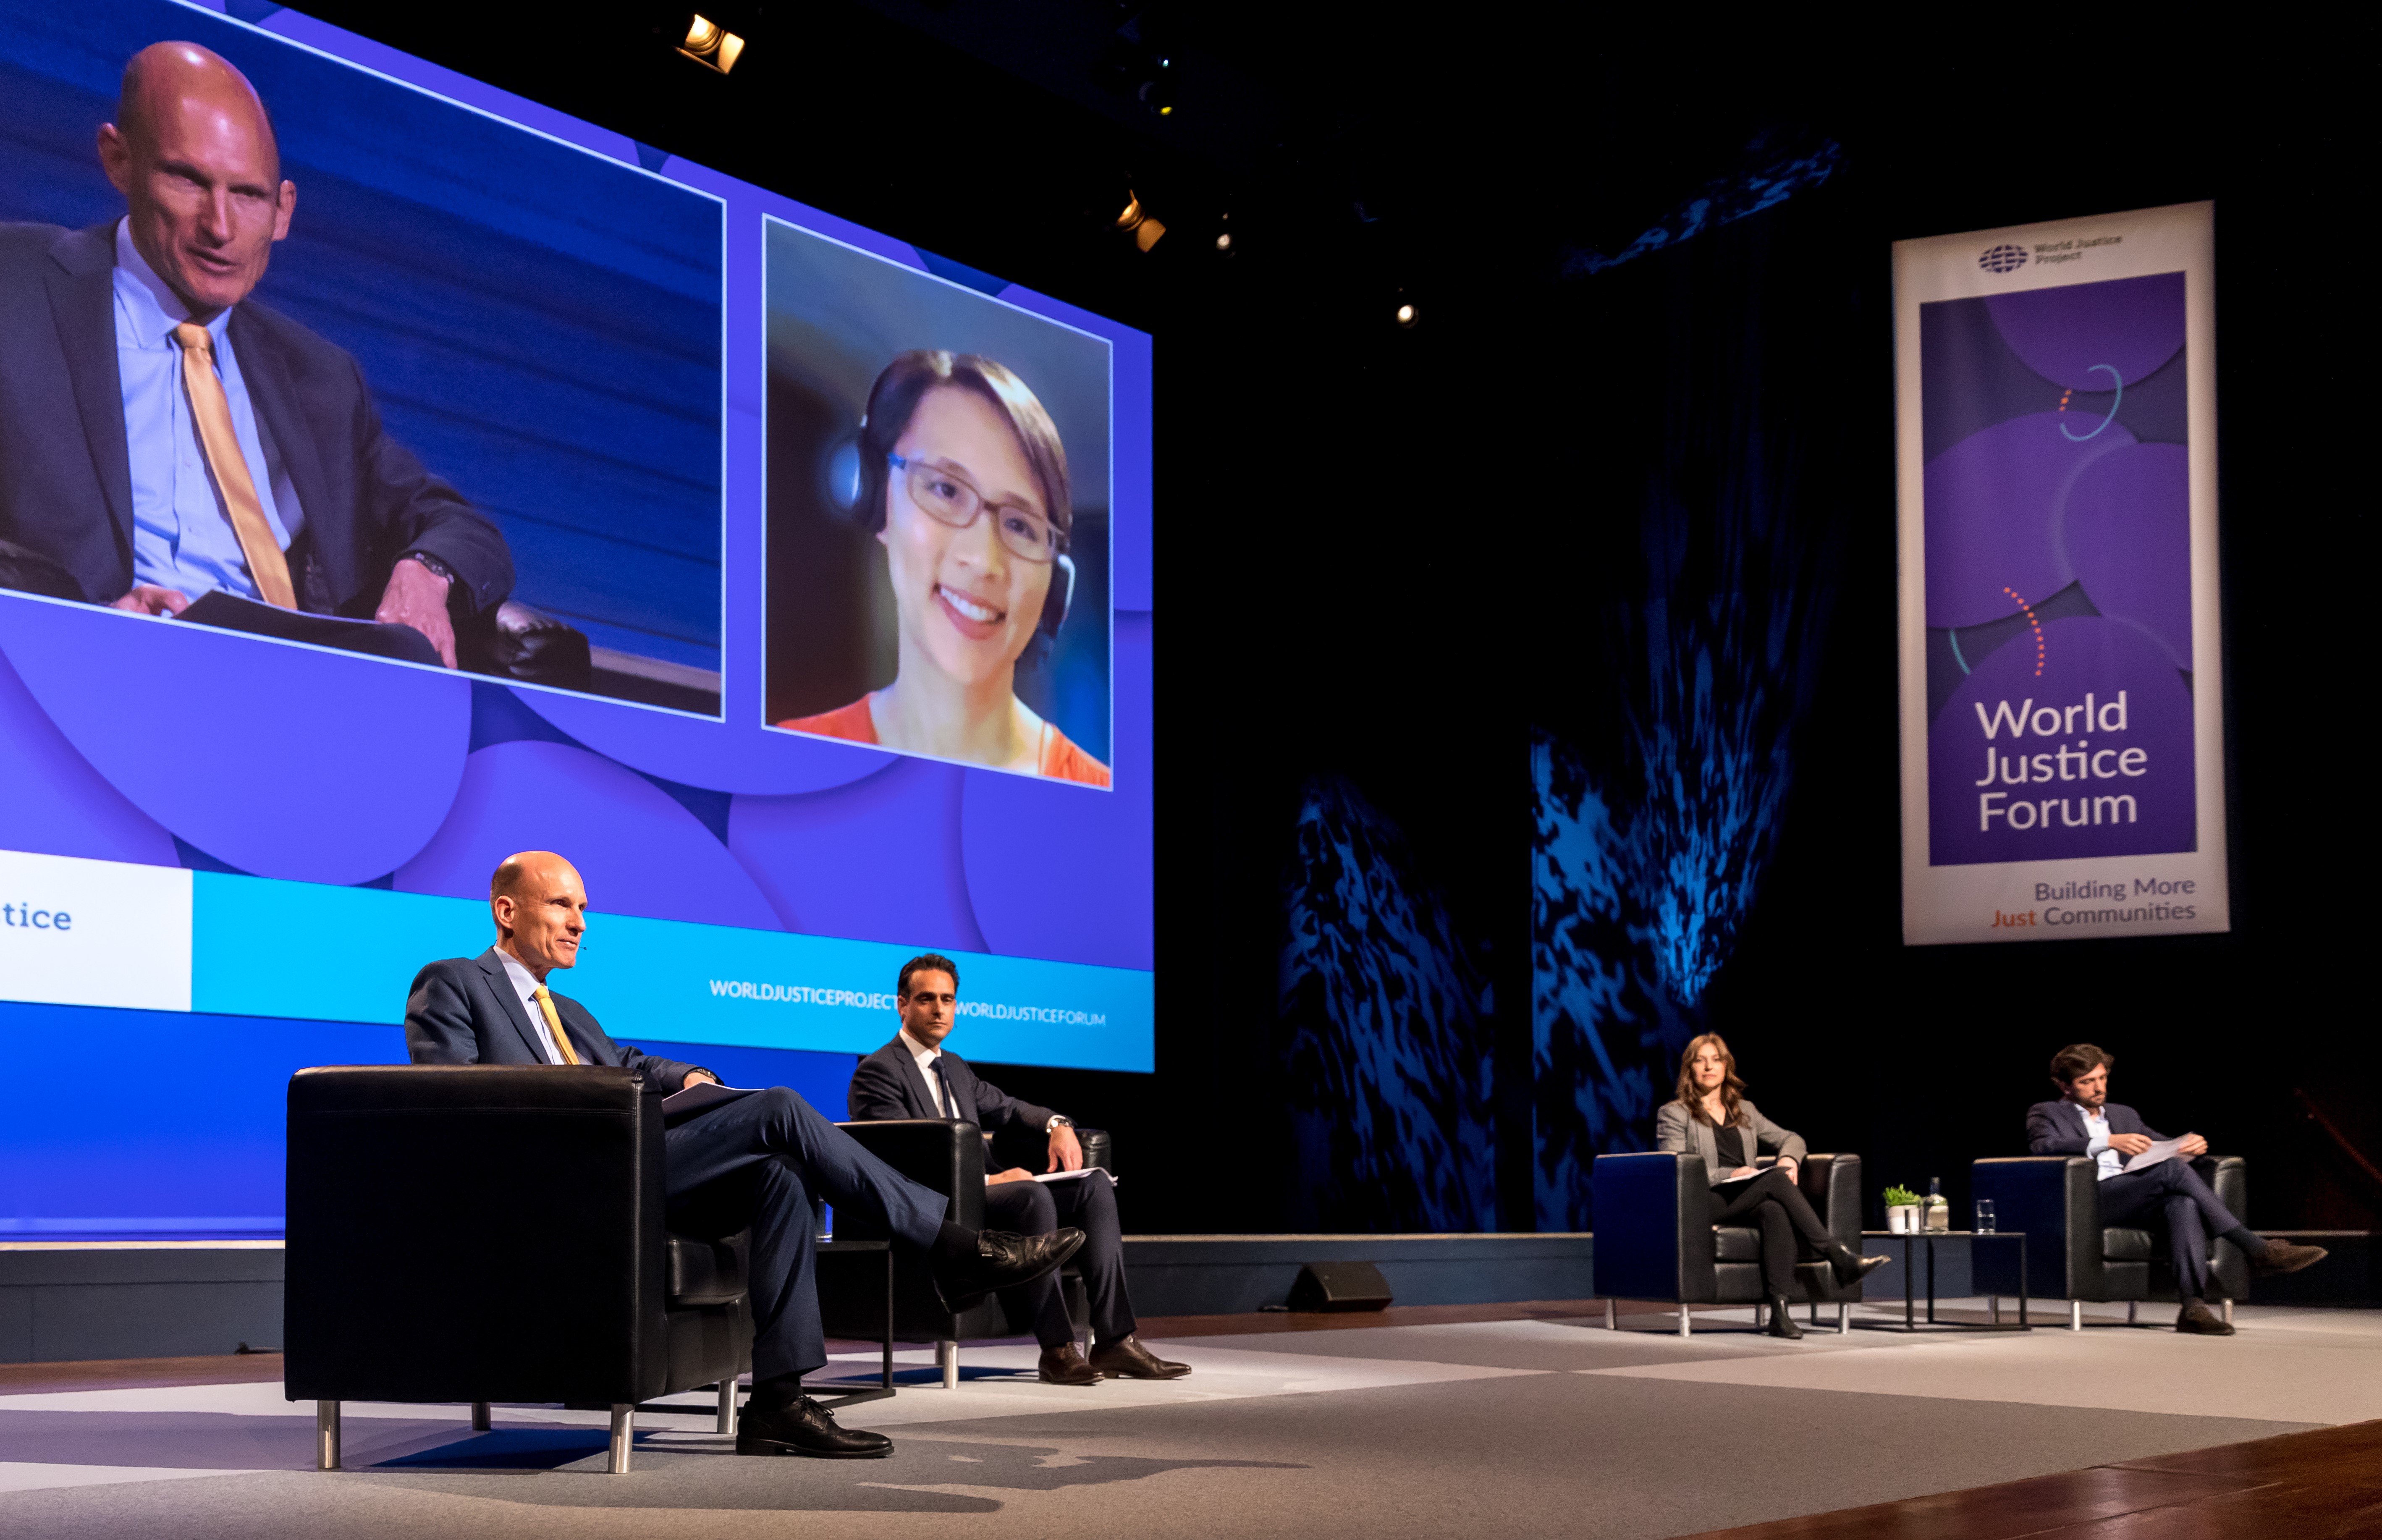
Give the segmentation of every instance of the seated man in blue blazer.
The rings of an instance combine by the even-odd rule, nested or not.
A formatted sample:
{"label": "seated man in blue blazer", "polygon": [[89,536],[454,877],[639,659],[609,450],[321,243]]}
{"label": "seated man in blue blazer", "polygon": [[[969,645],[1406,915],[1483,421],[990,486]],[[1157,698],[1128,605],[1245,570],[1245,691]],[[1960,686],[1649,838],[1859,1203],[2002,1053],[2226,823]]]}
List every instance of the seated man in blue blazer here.
{"label": "seated man in blue blazer", "polygon": [[[937,1288],[958,1309],[995,1290],[1052,1274],[1084,1241],[1078,1229],[1032,1237],[971,1230],[946,1222],[948,1199],[894,1171],[787,1089],[773,1087],[706,1108],[666,1130],[666,1223],[681,1233],[722,1237],[750,1228],[754,1389],[736,1445],[739,1454],[866,1458],[890,1454],[890,1442],[880,1435],[839,1427],[829,1412],[803,1393],[802,1376],[827,1363],[814,1280],[817,1200],[882,1217],[897,1241],[926,1254]],[[551,971],[574,966],[586,919],[586,895],[578,873],[559,855],[541,851],[512,855],[497,868],[490,886],[498,942],[476,959],[448,959],[424,967],[412,984],[405,1026],[414,1063],[597,1064],[631,1068],[670,1091],[718,1079],[707,1069],[615,1044],[580,1004],[546,987]]]}
{"label": "seated man in blue blazer", "polygon": [[2243,1251],[2253,1270],[2264,1273],[2292,1273],[2326,1257],[2327,1250],[2259,1237],[2230,1213],[2190,1164],[2209,1148],[2197,1133],[2183,1137],[2176,1157],[2128,1173],[2125,1163],[2167,1137],[2150,1129],[2130,1107],[2107,1102],[2112,1056],[2090,1043],[2065,1046],[2052,1059],[2050,1073],[2063,1096],[2031,1107],[2028,1117],[2029,1143],[2032,1155],[2086,1155],[2096,1161],[2102,1223],[2110,1227],[2129,1226],[2163,1208],[2181,1307],[2176,1328],[2182,1333],[2230,1336],[2235,1328],[2204,1302],[2211,1234],[2230,1241]]}
{"label": "seated man in blue blazer", "polygon": [[[1106,1376],[1172,1380],[1189,1374],[1188,1364],[1159,1359],[1138,1341],[1125,1282],[1113,1183],[1102,1175],[1045,1184],[1019,1167],[987,1177],[987,1219],[1021,1234],[1039,1235],[1071,1226],[1087,1235],[1079,1264],[1094,1328],[1095,1348],[1087,1362],[1077,1347],[1054,1272],[1018,1286],[1042,1349],[1038,1374],[1045,1383],[1091,1386]],[[930,952],[907,962],[898,974],[896,1002],[902,1027],[894,1040],[860,1061],[847,1096],[853,1119],[950,1118],[972,1122],[988,1133],[1010,1128],[1049,1133],[1050,1172],[1082,1169],[1083,1154],[1070,1120],[1048,1109],[1012,1097],[978,1077],[965,1060],[941,1047],[956,1019],[958,971],[952,959]]]}

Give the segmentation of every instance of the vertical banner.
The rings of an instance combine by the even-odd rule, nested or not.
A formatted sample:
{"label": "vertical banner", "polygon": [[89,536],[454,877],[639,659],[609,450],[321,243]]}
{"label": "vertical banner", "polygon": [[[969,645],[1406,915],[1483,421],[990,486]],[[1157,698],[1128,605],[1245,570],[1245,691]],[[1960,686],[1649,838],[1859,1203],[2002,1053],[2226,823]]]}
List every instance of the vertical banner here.
{"label": "vertical banner", "polygon": [[1897,243],[1894,250],[1904,941],[1909,945],[2219,931],[2229,928],[2215,426],[2213,205],[2204,203]]}

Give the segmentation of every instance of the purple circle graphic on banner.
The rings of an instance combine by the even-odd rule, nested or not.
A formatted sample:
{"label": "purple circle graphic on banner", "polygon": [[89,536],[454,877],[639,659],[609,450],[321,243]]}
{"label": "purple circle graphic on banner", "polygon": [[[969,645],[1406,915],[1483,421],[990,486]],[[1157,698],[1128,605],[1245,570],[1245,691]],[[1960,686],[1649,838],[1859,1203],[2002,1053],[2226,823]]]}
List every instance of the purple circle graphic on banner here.
{"label": "purple circle graphic on banner", "polygon": [[[525,705],[588,747],[634,769],[684,785],[713,790],[767,795],[801,794],[850,784],[882,771],[892,756],[876,747],[768,728],[755,719],[720,721],[624,705],[614,701],[527,689],[516,692]],[[731,696],[731,712],[757,714],[757,707]]]}
{"label": "purple circle graphic on banner", "polygon": [[579,868],[596,911],[759,929],[780,928],[767,901],[722,844],[683,806],[645,778],[584,751],[562,744],[525,740],[496,744],[471,754],[448,821],[421,854],[395,874],[398,890],[484,899],[493,870],[505,857],[524,849],[552,849]]}
{"label": "purple circle graphic on banner", "polygon": [[788,929],[804,934],[965,951],[988,950],[970,907],[959,820],[965,771],[957,765],[898,757],[877,775],[847,786],[800,796],[767,797],[740,794],[731,801],[729,846]]}
{"label": "purple circle graphic on banner", "polygon": [[2181,349],[2185,337],[2184,275],[2179,272],[2103,282],[2070,285],[1988,297],[1985,304],[2006,343],[2030,369],[2055,384],[2080,391],[2101,393],[2114,389],[2109,369],[2128,386],[2160,369]]}
{"label": "purple circle graphic on banner", "polygon": [[173,867],[180,863],[171,835],[104,780],[52,722],[4,657],[0,659],[0,752],[9,763],[4,795],[0,793],[0,849]]}
{"label": "purple circle graphic on banner", "polygon": [[423,848],[448,813],[469,747],[470,690],[465,677],[94,607],[13,601],[0,605],[0,647],[43,711],[92,767],[142,813],[216,861],[258,875],[339,886],[384,877]]}
{"label": "purple circle graphic on banner", "polygon": [[1926,625],[1957,628],[1981,624],[2012,615],[2024,604],[2039,604],[2074,580],[2074,574],[2059,553],[2057,533],[2059,511],[2070,486],[2088,466],[2134,440],[2118,423],[2081,444],[2062,434],[2057,413],[2037,413],[2000,422],[1952,446],[1924,468]]}
{"label": "purple circle graphic on banner", "polygon": [[2188,450],[2180,445],[2155,443],[2130,446],[2106,456],[2087,469],[2069,492],[2059,530],[2059,545],[2084,593],[2102,615],[2135,623],[2161,643],[2176,668],[2192,667]]}
{"label": "purple circle graphic on banner", "polygon": [[1946,865],[2185,851],[2194,847],[2196,829],[2192,699],[2182,677],[2155,641],[2136,626],[2098,617],[2052,620],[2042,627],[2040,676],[2034,637],[2025,634],[1997,649],[1964,680],[1929,730],[1930,864]]}

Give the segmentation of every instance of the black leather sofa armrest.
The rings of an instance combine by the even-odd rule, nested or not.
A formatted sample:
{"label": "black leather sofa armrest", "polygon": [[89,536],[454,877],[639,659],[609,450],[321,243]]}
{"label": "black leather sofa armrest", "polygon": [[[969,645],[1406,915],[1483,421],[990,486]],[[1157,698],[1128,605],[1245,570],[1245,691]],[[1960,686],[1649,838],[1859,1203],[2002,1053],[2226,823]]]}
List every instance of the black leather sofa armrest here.
{"label": "black leather sofa armrest", "polygon": [[1995,1203],[1996,1230],[2023,1232],[2027,1237],[2028,1293],[2041,1299],[2100,1298],[2105,1269],[2094,1161],[2081,1155],[1984,1158],[1972,1163],[1971,1197]]}
{"label": "black leather sofa armrest", "polygon": [[1834,1238],[1859,1250],[1862,1228],[1861,1160],[1857,1154],[1809,1154],[1799,1166],[1798,1185]]}
{"label": "black leather sofa armrest", "polygon": [[[891,1119],[838,1124],[871,1153],[906,1177],[952,1199],[948,1219],[971,1229],[984,1227],[985,1148],[980,1128],[973,1122],[939,1119]],[[838,1240],[888,1240],[881,1222],[876,1216],[839,1212],[836,1220]]]}
{"label": "black leather sofa armrest", "polygon": [[1600,1298],[1708,1302],[1716,1296],[1717,1283],[1714,1232],[1710,1218],[1708,1175],[1701,1155],[1660,1152],[1599,1155],[1590,1167],[1594,1281]]}
{"label": "black leather sofa armrest", "polygon": [[598,1066],[379,1066],[307,1069],[289,1085],[284,1382],[292,1399],[617,1400],[659,1380],[664,1345],[658,1331],[641,1329],[666,1310],[662,1090],[625,1069]]}

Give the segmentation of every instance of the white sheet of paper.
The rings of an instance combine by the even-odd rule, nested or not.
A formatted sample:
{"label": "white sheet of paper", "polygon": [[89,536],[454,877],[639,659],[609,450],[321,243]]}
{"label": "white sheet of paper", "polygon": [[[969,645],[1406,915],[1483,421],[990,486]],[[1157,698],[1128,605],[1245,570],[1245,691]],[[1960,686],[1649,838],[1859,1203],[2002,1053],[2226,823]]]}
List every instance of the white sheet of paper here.
{"label": "white sheet of paper", "polygon": [[1112,1187],[1119,1181],[1114,1175],[1100,1167],[1087,1166],[1077,1169],[1044,1173],[1034,1176],[1032,1180],[1047,1183],[1081,1179],[1095,1175],[1108,1176]]}
{"label": "white sheet of paper", "polygon": [[2172,1158],[2179,1158],[2179,1147],[2191,1134],[2175,1139],[2155,1142],[2148,1149],[2128,1160],[2122,1168],[2122,1173],[2130,1173],[2151,1167]]}

